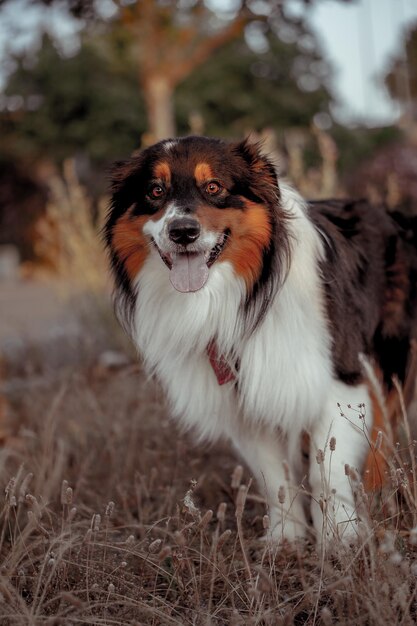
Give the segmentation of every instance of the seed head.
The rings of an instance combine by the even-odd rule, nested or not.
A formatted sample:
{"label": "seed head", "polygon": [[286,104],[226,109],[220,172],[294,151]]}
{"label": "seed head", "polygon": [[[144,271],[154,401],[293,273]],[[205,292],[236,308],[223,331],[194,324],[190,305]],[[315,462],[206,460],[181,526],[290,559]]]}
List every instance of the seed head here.
{"label": "seed head", "polygon": [[199,530],[204,530],[208,525],[212,519],[213,517],[213,511],[209,509],[206,512],[201,519],[198,525]]}
{"label": "seed head", "polygon": [[92,516],[91,527],[92,531],[97,532],[100,530],[101,516],[100,514],[95,514]]}
{"label": "seed head", "polygon": [[11,497],[10,496],[14,495],[15,488],[16,484],[16,478],[14,477],[12,477],[9,481],[5,489],[6,499],[8,499]]}
{"label": "seed head", "polygon": [[225,543],[227,542],[231,535],[232,531],[229,529],[227,529],[220,535],[218,540],[217,543],[217,547],[216,545],[217,550],[220,550]]}
{"label": "seed head", "polygon": [[109,501],[106,507],[105,512],[105,516],[109,518],[113,514],[114,510],[115,504],[113,501]]}
{"label": "seed head", "polygon": [[219,504],[217,511],[217,520],[221,523],[223,523],[225,519],[225,515],[227,507],[227,503],[223,502]]}
{"label": "seed head", "polygon": [[159,551],[162,544],[162,540],[160,539],[155,539],[155,540],[151,542],[148,548],[149,552],[153,554],[157,553]]}
{"label": "seed head", "polygon": [[76,507],[72,507],[69,512],[68,516],[68,520],[71,521],[74,519],[77,512],[77,508]]}
{"label": "seed head", "polygon": [[236,502],[236,517],[240,517],[242,516],[246,500],[247,493],[247,489],[246,485],[240,485],[237,495]]}
{"label": "seed head", "polygon": [[243,468],[241,465],[237,465],[234,470],[232,475],[231,484],[232,489],[238,489],[240,485],[243,475]]}
{"label": "seed head", "polygon": [[66,504],[69,505],[72,503],[73,495],[73,491],[71,487],[68,487],[66,490],[65,496]]}
{"label": "seed head", "polygon": [[282,485],[281,485],[278,490],[278,500],[280,504],[284,504],[286,498],[286,494],[285,487]]}

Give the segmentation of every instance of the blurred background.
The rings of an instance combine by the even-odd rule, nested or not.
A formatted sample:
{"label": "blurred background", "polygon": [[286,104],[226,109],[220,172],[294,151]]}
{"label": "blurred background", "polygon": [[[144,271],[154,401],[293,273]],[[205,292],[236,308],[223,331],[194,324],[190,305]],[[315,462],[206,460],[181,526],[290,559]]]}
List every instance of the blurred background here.
{"label": "blurred background", "polygon": [[[106,261],[98,234],[106,208],[106,172],[112,161],[123,158],[166,136],[200,134],[234,138],[264,139],[265,150],[275,157],[280,169],[307,197],[368,196],[372,202],[386,202],[391,209],[400,204],[412,212],[417,200],[417,1],[411,0],[0,0],[0,356],[5,361],[26,343],[50,345],[51,335],[61,348],[45,351],[54,364],[85,352],[86,336],[93,345],[100,325],[94,322],[94,332],[80,331],[74,298],[82,293],[107,302],[98,308],[106,320],[111,319]],[[69,349],[70,357],[62,347],[64,337],[78,338],[77,349]],[[112,349],[113,331],[105,331],[99,349]]]}

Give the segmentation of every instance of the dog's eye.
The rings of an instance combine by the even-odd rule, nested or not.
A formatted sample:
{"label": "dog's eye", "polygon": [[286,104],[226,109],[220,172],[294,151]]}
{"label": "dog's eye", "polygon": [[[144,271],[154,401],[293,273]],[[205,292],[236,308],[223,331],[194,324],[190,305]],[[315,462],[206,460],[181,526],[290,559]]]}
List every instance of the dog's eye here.
{"label": "dog's eye", "polygon": [[217,195],[222,189],[221,185],[217,182],[215,181],[211,181],[206,185],[205,190],[207,194],[212,195]]}
{"label": "dog's eye", "polygon": [[161,198],[165,193],[165,192],[164,188],[160,185],[159,184],[155,184],[150,188],[149,195],[153,198],[158,199],[156,198]]}

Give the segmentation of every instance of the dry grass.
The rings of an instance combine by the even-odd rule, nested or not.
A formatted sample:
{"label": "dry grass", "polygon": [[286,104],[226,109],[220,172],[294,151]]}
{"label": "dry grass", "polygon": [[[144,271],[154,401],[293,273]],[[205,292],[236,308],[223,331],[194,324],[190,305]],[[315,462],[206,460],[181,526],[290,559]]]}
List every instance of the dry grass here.
{"label": "dry grass", "polygon": [[101,293],[108,284],[107,264],[103,244],[99,236],[108,202],[106,198],[100,199],[97,209],[98,215],[94,219],[93,201],[79,181],[76,173],[74,160],[69,159],[64,162],[62,176],[53,170],[45,177],[49,192],[49,199],[45,214],[37,223],[35,249],[38,257],[46,267],[53,270],[62,280],[80,288],[87,288],[90,292]]}
{"label": "dry grass", "polygon": [[0,624],[115,624],[240,625],[315,624],[414,624],[416,619],[417,535],[413,442],[393,451],[390,461],[392,481],[384,494],[364,494],[358,486],[358,508],[363,521],[361,538],[353,549],[335,545],[333,554],[318,555],[313,545],[286,546],[278,550],[258,540],[269,521],[247,473],[234,469],[237,461],[222,448],[197,449],[170,424],[158,387],[147,380],[135,364],[115,370],[95,368],[45,378],[43,386],[30,387],[30,380],[20,380],[20,386],[9,386],[8,398],[16,437],[1,450],[2,501],[0,523]]}

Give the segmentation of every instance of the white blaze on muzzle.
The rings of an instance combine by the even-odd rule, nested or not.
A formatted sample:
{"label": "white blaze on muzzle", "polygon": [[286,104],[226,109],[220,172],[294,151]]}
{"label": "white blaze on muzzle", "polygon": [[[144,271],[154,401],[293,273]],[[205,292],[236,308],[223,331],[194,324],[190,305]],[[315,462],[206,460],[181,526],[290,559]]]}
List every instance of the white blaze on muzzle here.
{"label": "white blaze on muzzle", "polygon": [[168,234],[168,225],[174,218],[184,216],[178,206],[173,202],[168,205],[163,216],[157,221],[149,220],[143,227],[143,233],[151,237],[156,245],[163,261],[170,269],[169,279],[172,285],[179,292],[186,293],[198,291],[206,284],[209,276],[209,268],[207,264],[209,260],[211,250],[216,245],[218,234],[208,231],[201,230],[200,237],[183,252],[179,252],[179,247],[170,240]]}

